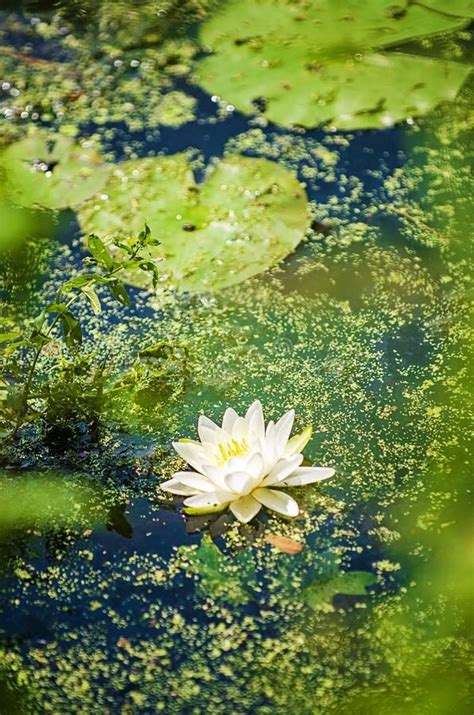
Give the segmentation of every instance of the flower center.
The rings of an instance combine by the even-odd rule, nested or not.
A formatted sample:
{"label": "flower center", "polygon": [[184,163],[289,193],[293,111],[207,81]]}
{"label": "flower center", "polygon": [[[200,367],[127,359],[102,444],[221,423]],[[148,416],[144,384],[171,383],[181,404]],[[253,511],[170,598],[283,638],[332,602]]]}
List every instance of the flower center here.
{"label": "flower center", "polygon": [[217,446],[218,450],[217,462],[219,466],[222,466],[228,459],[232,457],[245,456],[249,451],[249,446],[245,437],[239,442],[233,439],[225,443],[221,443]]}

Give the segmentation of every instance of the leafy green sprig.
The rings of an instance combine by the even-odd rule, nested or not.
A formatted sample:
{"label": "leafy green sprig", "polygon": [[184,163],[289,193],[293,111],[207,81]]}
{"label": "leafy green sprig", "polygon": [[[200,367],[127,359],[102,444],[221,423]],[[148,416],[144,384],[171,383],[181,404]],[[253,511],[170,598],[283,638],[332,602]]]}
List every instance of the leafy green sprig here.
{"label": "leafy green sprig", "polygon": [[[40,357],[45,348],[56,340],[58,331],[66,347],[72,351],[77,351],[83,343],[83,332],[79,316],[72,308],[81,300],[86,300],[96,315],[102,312],[102,305],[96,288],[106,286],[113,297],[123,306],[130,307],[131,301],[121,275],[125,271],[138,269],[150,274],[155,289],[159,280],[158,259],[152,258],[148,249],[160,243],[151,236],[150,228],[145,224],[144,230],[126,242],[115,241],[114,245],[120,250],[119,257],[115,256],[97,235],[89,235],[87,245],[91,255],[83,261],[88,270],[65,281],[57,290],[54,301],[45,307],[33,322],[31,329],[23,333],[13,332],[0,333],[0,343],[8,343],[5,352],[7,362],[3,372],[13,374],[13,380],[3,377],[0,386],[0,398],[4,422],[12,424],[11,429],[4,431],[4,435],[13,439],[24,424],[39,414],[31,405],[32,390]],[[24,381],[18,380],[17,362],[14,358],[20,349],[27,353],[27,372]],[[9,371],[8,357],[12,363]]]}

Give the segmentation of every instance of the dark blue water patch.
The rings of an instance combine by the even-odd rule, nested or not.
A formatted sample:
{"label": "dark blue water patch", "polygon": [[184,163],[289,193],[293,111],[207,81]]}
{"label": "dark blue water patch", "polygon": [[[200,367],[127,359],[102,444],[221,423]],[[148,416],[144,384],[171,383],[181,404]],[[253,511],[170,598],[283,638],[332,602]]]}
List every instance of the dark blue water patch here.
{"label": "dark blue water patch", "polygon": [[[129,146],[135,146],[139,158],[144,158],[152,153],[170,155],[191,149],[199,152],[207,163],[214,157],[222,157],[224,148],[230,138],[247,131],[251,128],[251,118],[242,114],[236,110],[225,119],[218,118],[217,113],[218,107],[211,97],[195,85],[181,81],[176,81],[169,91],[182,91],[198,100],[196,119],[176,127],[163,125],[138,131],[130,131],[126,122],[109,122],[104,125],[97,125],[93,122],[81,124],[81,135],[87,136],[99,132],[102,136],[104,151],[113,153],[117,161],[123,161],[129,158]],[[104,130],[113,130],[111,133]],[[110,133],[113,138],[109,138]]]}
{"label": "dark blue water patch", "polygon": [[[118,122],[98,126],[92,122],[81,125],[81,134],[88,135],[97,131],[106,134],[104,128],[116,130],[112,140],[105,135],[103,139],[105,150],[113,152],[119,162],[128,158],[127,147],[135,142],[143,147],[141,156],[145,156],[151,151],[159,153],[173,154],[192,148],[197,149],[202,155],[206,163],[213,157],[222,157],[225,145],[229,139],[239,134],[256,128],[255,120],[257,115],[246,115],[235,109],[227,114],[226,118],[218,117],[218,103],[207,93],[195,84],[179,78],[168,91],[181,91],[197,100],[196,119],[177,127],[160,126],[156,128],[130,132],[126,124]],[[348,164],[355,175],[367,172],[376,172],[380,170],[381,161],[389,171],[402,165],[406,160],[404,149],[407,142],[407,137],[412,131],[409,127],[399,124],[392,128],[331,132],[330,137],[346,137],[349,141],[349,147],[342,147],[341,151],[348,155]],[[329,136],[323,128],[301,129],[282,126],[267,122],[265,126],[258,126],[268,136],[303,136],[309,140],[321,142]],[[336,152],[338,144],[334,144],[330,149]],[[377,180],[372,178],[373,186],[377,186]]]}
{"label": "dark blue water patch", "polygon": [[[439,277],[447,270],[443,262],[439,246],[428,245],[413,237],[404,229],[403,217],[392,212],[384,207],[377,212],[371,219],[371,223],[380,228],[380,243],[382,246],[397,243],[401,249],[407,247],[415,249],[418,255],[423,261],[423,265],[429,269],[432,275]],[[385,196],[384,191],[382,186],[381,191],[381,195],[382,205],[386,202],[391,203]]]}
{"label": "dark blue water patch", "polygon": [[[33,585],[27,598],[19,609],[14,603],[16,590],[15,579],[11,576],[3,581],[2,585],[4,605],[0,613],[0,633],[33,640],[51,636],[53,631],[74,628],[104,621],[103,614],[90,608],[91,594],[99,601],[105,592],[97,586],[99,581],[107,582],[108,574],[114,574],[106,590],[106,605],[133,619],[140,630],[140,620],[147,601],[142,598],[145,590],[149,604],[159,600],[164,604],[174,605],[179,591],[179,599],[183,604],[188,600],[186,611],[194,611],[193,600],[194,585],[192,579],[183,579],[171,589],[160,585],[152,586],[148,583],[144,586],[130,577],[131,570],[124,566],[134,554],[146,554],[154,557],[157,564],[164,563],[178,546],[187,546],[200,541],[201,534],[189,535],[184,527],[184,517],[179,514],[154,508],[144,499],[137,499],[124,509],[120,524],[116,514],[108,520],[106,524],[97,526],[91,533],[75,540],[73,546],[69,545],[53,556],[47,541],[54,538],[54,531],[42,541],[42,556],[29,562],[34,568],[34,578],[38,579],[39,588]],[[75,562],[74,578],[83,578],[88,595],[83,598],[81,589],[76,587],[68,594],[63,591],[59,599],[45,597],[41,590],[41,572],[51,565],[59,564],[66,578],[69,571],[67,566]],[[116,564],[123,560],[124,568],[118,573],[115,569]],[[35,605],[39,598],[41,602],[41,617]],[[140,574],[132,569],[134,578]]]}
{"label": "dark blue water patch", "polygon": [[[68,564],[76,563],[75,579],[82,573],[91,591],[96,591],[90,579],[107,581],[107,575],[120,562],[128,563],[135,553],[157,558],[156,563],[165,563],[179,546],[198,544],[203,536],[199,533],[189,534],[186,529],[185,518],[182,514],[158,508],[142,497],[125,504],[119,504],[111,509],[106,521],[81,537],[68,538],[65,547],[56,554],[52,554],[49,541],[61,538],[61,532],[53,532],[43,540],[43,556],[30,561],[41,584],[41,572],[51,565],[60,564],[65,578],[69,570]],[[20,611],[12,602],[16,590],[14,578],[10,577],[2,584],[11,599],[0,617],[0,626],[5,632],[30,634],[36,621],[38,631],[35,637],[41,637],[46,623],[61,622],[61,613],[67,612],[69,624],[95,621],[95,611],[85,611],[79,588],[75,588],[69,596],[64,592],[58,601],[46,599],[41,619],[34,621],[32,608],[39,593],[34,585]],[[383,557],[383,549],[368,533],[377,523],[367,509],[363,514],[356,512],[347,515],[359,534],[356,542],[344,536],[334,537],[335,521],[329,517],[317,533],[308,537],[305,548],[321,554],[321,559],[315,562],[317,568],[324,561],[328,540],[333,541],[335,547],[349,546],[354,550],[345,568],[351,570],[370,570],[373,560]],[[128,569],[117,575],[116,570],[107,592],[107,604],[119,608],[130,601],[132,613],[135,596],[141,592],[135,581],[130,579]],[[270,581],[265,570],[261,569],[255,574],[259,584],[259,601],[261,606],[270,598],[275,586],[270,574]],[[184,578],[172,588],[180,593],[180,597],[192,599],[194,590],[193,580]],[[301,570],[298,557],[282,556],[290,567],[288,581]],[[157,592],[149,594],[150,598],[159,596],[172,603],[176,596],[157,585]],[[99,588],[96,595],[100,602],[102,592]],[[374,502],[372,511],[375,515],[378,507]],[[194,611],[195,606],[188,604],[187,609]],[[250,604],[251,611],[255,609],[255,604]],[[143,601],[138,606],[143,609]]]}
{"label": "dark blue water patch", "polygon": [[201,534],[188,534],[185,527],[185,516],[177,511],[161,509],[152,506],[149,501],[143,498],[132,499],[129,504],[118,505],[109,511],[109,519],[105,525],[95,529],[88,542],[94,545],[95,559],[94,564],[99,568],[104,561],[116,556],[126,556],[134,552],[156,554],[166,559],[170,557],[175,547],[186,546],[200,542]]}

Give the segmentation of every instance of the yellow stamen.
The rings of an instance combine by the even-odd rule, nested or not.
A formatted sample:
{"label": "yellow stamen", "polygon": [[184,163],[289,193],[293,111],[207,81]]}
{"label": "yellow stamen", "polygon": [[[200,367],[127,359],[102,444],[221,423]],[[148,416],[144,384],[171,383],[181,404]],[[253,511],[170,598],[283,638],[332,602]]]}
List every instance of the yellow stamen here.
{"label": "yellow stamen", "polygon": [[237,442],[237,440],[233,439],[225,443],[220,443],[218,446],[219,455],[218,456],[218,462],[219,466],[223,465],[230,457],[244,456],[249,452],[249,447],[245,437],[244,437],[241,442]]}

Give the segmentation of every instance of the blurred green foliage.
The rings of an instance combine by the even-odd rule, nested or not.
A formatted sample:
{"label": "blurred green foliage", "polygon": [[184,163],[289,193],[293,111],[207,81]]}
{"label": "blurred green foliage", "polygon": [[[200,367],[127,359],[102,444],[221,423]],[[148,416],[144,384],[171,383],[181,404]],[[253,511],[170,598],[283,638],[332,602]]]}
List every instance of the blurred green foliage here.
{"label": "blurred green foliage", "polygon": [[82,484],[73,477],[67,479],[59,474],[49,473],[4,473],[0,475],[0,538],[4,537],[14,530],[30,529],[34,527],[40,528],[46,526],[55,527],[65,525],[72,526],[83,521],[95,497],[95,490]]}
{"label": "blurred green foliage", "polygon": [[136,0],[132,4],[126,0],[103,0],[99,3],[95,0],[24,0],[25,10],[32,13],[53,11],[59,14],[64,21],[71,23],[78,32],[89,32],[102,42],[116,43],[125,48],[141,47],[161,41],[172,33],[176,34],[180,27],[202,20],[212,6],[216,4],[216,0]]}

